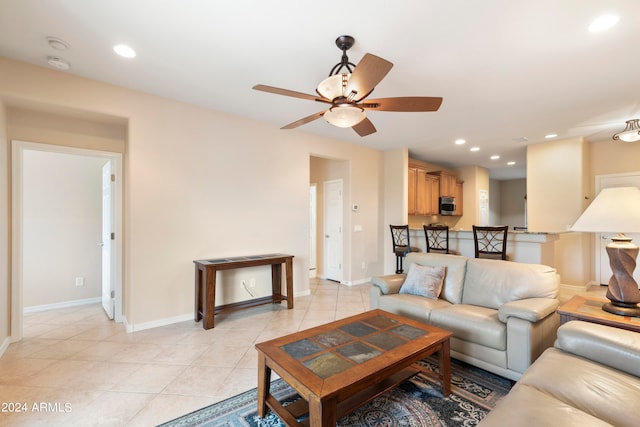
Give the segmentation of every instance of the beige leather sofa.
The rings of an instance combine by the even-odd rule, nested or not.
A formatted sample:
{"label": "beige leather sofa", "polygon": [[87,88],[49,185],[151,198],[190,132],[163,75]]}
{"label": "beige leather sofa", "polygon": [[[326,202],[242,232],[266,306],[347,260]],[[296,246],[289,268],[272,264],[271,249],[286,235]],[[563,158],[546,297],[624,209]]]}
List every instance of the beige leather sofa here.
{"label": "beige leather sofa", "polygon": [[570,321],[559,328],[555,347],[546,350],[524,374],[508,394],[484,419],[479,425],[483,427],[498,427],[511,426],[526,427],[563,426],[598,427],[605,426],[634,427],[640,425],[640,334],[611,327],[578,321]]}
{"label": "beige leather sofa", "polygon": [[405,259],[405,271],[409,271],[413,263],[431,267],[445,266],[444,284],[438,299],[433,299],[417,295],[398,293],[408,274],[397,274],[373,278],[370,293],[370,306],[409,317],[453,332],[451,343],[451,356],[507,378],[517,380],[540,354],[554,343],[560,317],[555,313],[558,305],[559,278],[555,269],[544,265],[516,263],[508,261],[468,258],[461,256],[430,253],[410,253]]}

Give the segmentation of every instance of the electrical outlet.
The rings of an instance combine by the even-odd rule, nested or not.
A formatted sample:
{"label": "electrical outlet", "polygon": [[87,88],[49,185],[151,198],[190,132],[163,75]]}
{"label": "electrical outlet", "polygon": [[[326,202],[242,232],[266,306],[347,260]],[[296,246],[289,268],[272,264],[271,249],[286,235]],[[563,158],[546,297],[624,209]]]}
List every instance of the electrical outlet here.
{"label": "electrical outlet", "polygon": [[76,287],[80,287],[84,286],[84,277],[76,277],[75,280],[75,285]]}
{"label": "electrical outlet", "polygon": [[250,288],[255,289],[256,285],[256,281],[255,278],[251,278],[250,281]]}
{"label": "electrical outlet", "polygon": [[366,263],[364,260],[361,265],[362,270],[366,270]]}

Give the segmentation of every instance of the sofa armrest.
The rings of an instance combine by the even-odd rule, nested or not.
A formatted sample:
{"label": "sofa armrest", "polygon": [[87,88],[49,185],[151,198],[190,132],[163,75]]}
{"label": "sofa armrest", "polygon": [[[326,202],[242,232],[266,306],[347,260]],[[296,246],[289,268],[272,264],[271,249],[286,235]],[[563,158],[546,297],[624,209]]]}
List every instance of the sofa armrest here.
{"label": "sofa armrest", "polygon": [[399,291],[406,278],[406,274],[395,274],[393,275],[389,275],[383,276],[373,277],[371,281],[372,285],[376,286],[381,289],[382,294],[397,294]]}
{"label": "sofa armrest", "polygon": [[635,376],[640,377],[640,333],[581,321],[569,321],[561,326],[558,330],[558,336],[554,345],[558,349],[577,355],[628,373]]}
{"label": "sofa armrest", "polygon": [[559,305],[559,301],[557,299],[547,298],[527,298],[506,303],[499,307],[498,314],[499,318],[502,322],[506,323],[509,317],[515,317],[535,323],[555,312]]}

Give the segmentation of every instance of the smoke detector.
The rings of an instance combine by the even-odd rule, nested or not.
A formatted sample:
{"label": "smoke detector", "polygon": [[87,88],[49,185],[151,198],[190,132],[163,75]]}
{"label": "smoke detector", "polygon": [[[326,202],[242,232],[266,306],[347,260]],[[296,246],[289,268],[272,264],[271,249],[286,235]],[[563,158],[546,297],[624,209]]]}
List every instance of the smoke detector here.
{"label": "smoke detector", "polygon": [[52,67],[61,70],[68,70],[70,67],[70,63],[67,61],[61,58],[52,56],[48,56],[47,59],[47,63]]}
{"label": "smoke detector", "polygon": [[47,41],[50,47],[51,47],[57,50],[63,51],[69,48],[69,44],[65,41],[56,37],[47,37]]}

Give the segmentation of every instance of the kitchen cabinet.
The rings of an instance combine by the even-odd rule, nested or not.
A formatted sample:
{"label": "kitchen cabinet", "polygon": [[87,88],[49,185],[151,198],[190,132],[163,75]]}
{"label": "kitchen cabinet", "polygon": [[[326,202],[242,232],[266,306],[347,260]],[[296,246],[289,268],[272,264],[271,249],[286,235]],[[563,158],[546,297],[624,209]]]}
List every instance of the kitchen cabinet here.
{"label": "kitchen cabinet", "polygon": [[426,169],[418,166],[410,165],[408,179],[408,215],[434,215],[438,214],[439,206],[439,179],[437,176],[427,173]]}
{"label": "kitchen cabinet", "polygon": [[456,216],[462,216],[463,214],[463,186],[464,182],[462,181],[456,181],[456,187],[455,195],[456,203],[456,207],[453,215]]}
{"label": "kitchen cabinet", "polygon": [[417,191],[416,187],[417,183],[416,182],[417,168],[410,166],[408,170],[408,215],[415,215],[417,210]]}
{"label": "kitchen cabinet", "polygon": [[446,171],[436,171],[434,172],[429,172],[429,174],[434,175],[439,177],[439,197],[455,197],[456,193],[457,180],[456,175],[450,172]]}

